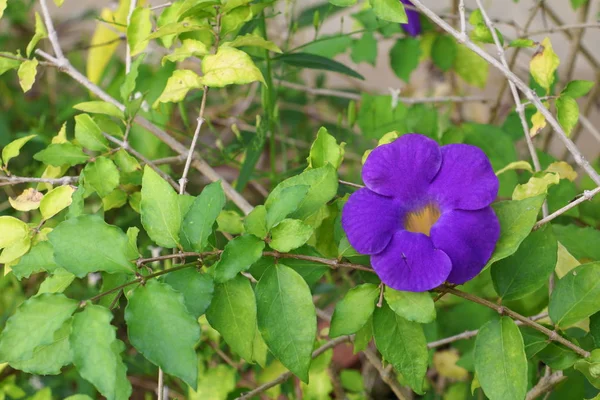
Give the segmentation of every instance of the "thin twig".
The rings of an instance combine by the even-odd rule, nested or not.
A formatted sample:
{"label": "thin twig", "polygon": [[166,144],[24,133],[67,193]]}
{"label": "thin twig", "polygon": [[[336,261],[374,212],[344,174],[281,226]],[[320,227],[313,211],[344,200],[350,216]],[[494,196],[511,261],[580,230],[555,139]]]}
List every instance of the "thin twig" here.
{"label": "thin twig", "polygon": [[54,185],[65,185],[77,182],[79,178],[78,176],[66,176],[59,178],[43,178],[27,177],[11,176],[7,177],[3,176],[0,176],[0,186],[6,186],[19,184],[24,183],[46,183]]}
{"label": "thin twig", "polygon": [[158,400],[163,400],[164,398],[164,390],[165,392],[164,385],[164,374],[163,370],[159,366],[158,371],[158,377],[157,392],[157,396]]}
{"label": "thin twig", "polygon": [[560,209],[551,214],[544,218],[539,221],[534,225],[533,230],[539,229],[540,227],[549,222],[573,208],[584,202],[593,198],[596,194],[600,193],[600,186],[592,190],[587,190],[577,199],[569,203]]}
{"label": "thin twig", "polygon": [[276,258],[288,258],[309,261],[311,261],[322,264],[327,265],[334,269],[341,268],[346,268],[364,271],[366,272],[375,273],[372,268],[357,264],[341,262],[335,259],[328,259],[319,257],[297,254],[281,253],[274,251],[265,251],[262,256],[268,256]]}
{"label": "thin twig", "polygon": [[527,393],[526,400],[533,400],[545,393],[549,391],[555,386],[566,379],[568,378],[563,375],[563,371],[558,371],[542,378],[541,378],[539,382]]}
{"label": "thin twig", "polygon": [[367,347],[363,352],[365,355],[369,363],[373,365],[378,372],[381,377],[382,381],[390,387],[398,399],[403,400],[407,400],[407,396],[403,389],[393,375],[390,370],[386,369],[383,365],[381,361],[374,351]]}
{"label": "thin twig", "polygon": [[[565,71],[566,82],[570,81],[573,74],[577,57],[583,36],[586,29],[580,28],[573,32],[573,38],[569,46],[569,53],[566,59],[567,61],[567,65]],[[583,4],[580,8],[578,12],[578,19],[581,24],[586,21],[590,8],[591,2],[589,1]]]}
{"label": "thin twig", "polygon": [[460,0],[459,3],[458,9],[460,17],[460,32],[459,41],[462,42],[466,40],[468,36],[467,37],[466,28],[466,16],[465,9],[464,0]]}
{"label": "thin twig", "polygon": [[362,185],[350,182],[349,181],[339,180],[338,182],[341,184],[352,187],[357,188],[364,188],[364,186]]}
{"label": "thin twig", "polygon": [[48,9],[46,0],[40,0],[40,5],[44,21],[50,42],[58,62],[57,66],[60,67],[64,65],[65,58],[58,40],[57,34],[55,29]]}
{"label": "thin twig", "polygon": [[170,2],[168,2],[163,4],[162,4],[151,7],[150,10],[154,11],[157,10],[171,6],[174,3]]}
{"label": "thin twig", "polygon": [[520,38],[525,38],[536,35],[543,35],[555,33],[561,31],[577,29],[596,28],[600,29],[600,23],[580,23],[568,24],[557,26],[542,30],[527,32],[520,36]]}

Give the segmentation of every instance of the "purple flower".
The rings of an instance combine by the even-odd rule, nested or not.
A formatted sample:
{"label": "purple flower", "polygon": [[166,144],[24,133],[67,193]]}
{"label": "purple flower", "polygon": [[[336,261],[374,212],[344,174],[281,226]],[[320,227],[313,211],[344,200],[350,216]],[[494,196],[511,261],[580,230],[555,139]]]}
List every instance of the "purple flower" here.
{"label": "purple flower", "polygon": [[[412,9],[405,8],[405,11],[408,18],[408,24],[401,24],[402,28],[404,29],[406,33],[413,37],[418,36],[421,32],[421,25],[419,17],[419,13],[416,10]],[[410,0],[400,0],[404,5],[413,7],[413,5]]]}
{"label": "purple flower", "polygon": [[461,284],[475,277],[489,260],[500,233],[499,223],[490,205],[496,198],[499,182],[486,155],[477,147],[464,144],[452,144],[440,147],[434,140],[418,134],[407,134],[388,144],[379,146],[369,154],[361,173],[366,186],[352,194],[343,209],[342,224],[350,243],[358,252],[370,255],[373,268],[384,284],[394,289],[414,292],[430,290],[445,282]]}

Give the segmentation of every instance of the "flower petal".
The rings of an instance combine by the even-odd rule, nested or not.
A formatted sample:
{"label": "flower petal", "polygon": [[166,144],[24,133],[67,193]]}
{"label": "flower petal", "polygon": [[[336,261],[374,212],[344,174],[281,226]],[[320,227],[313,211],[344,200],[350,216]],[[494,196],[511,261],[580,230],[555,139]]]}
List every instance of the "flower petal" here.
{"label": "flower petal", "polygon": [[372,151],[367,158],[362,171],[362,178],[368,188],[381,195],[397,197],[402,203],[419,201],[426,193],[428,185],[437,174],[442,161],[440,149],[435,141],[425,136],[417,134],[405,134],[391,143],[379,146]]}
{"label": "flower petal", "polygon": [[380,252],[387,246],[395,232],[401,228],[402,214],[400,207],[389,197],[382,196],[366,188],[361,188],[350,196],[343,209],[342,216],[342,226],[346,234],[351,245],[359,252],[365,254],[374,254]]}
{"label": "flower petal", "polygon": [[500,226],[497,218],[492,208],[488,206],[480,210],[471,211],[461,210],[454,210],[443,214],[431,230],[431,238],[435,247],[444,251],[450,258],[452,262],[452,271],[446,280],[455,284],[461,284],[475,277],[483,268],[491,256],[500,234]]}
{"label": "flower petal", "polygon": [[438,202],[443,209],[453,209],[476,210],[490,205],[496,198],[498,191],[499,183],[489,160],[483,151],[475,146],[463,144],[452,144],[441,147],[442,161],[441,168],[429,188],[429,195]]}
{"label": "flower petal", "polygon": [[[401,24],[402,27],[409,35],[414,37],[419,35],[421,32],[421,24],[419,14],[419,12],[413,9],[404,8],[408,19],[408,24]],[[413,4],[408,0],[400,0],[404,5],[413,6]]]}
{"label": "flower petal", "polygon": [[451,260],[443,251],[435,249],[430,238],[424,234],[400,231],[395,234],[387,247],[381,253],[371,256],[371,264],[383,283],[392,288],[398,290],[418,292],[430,290],[442,284],[448,276],[452,268]]}

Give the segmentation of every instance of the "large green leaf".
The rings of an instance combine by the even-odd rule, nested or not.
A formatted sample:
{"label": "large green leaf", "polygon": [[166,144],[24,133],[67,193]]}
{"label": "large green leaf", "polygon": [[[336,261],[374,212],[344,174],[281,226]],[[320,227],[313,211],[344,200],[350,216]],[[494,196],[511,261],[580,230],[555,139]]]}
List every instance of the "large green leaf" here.
{"label": "large green leaf", "polygon": [[116,338],[116,327],[110,325],[113,315],[108,309],[97,305],[87,305],[83,311],[74,316],[70,340],[74,363],[80,375],[94,385],[102,395],[109,400],[128,399],[132,392],[132,388],[126,374],[126,367],[121,358],[120,352],[124,349],[123,343]]}
{"label": "large green leaf", "polygon": [[196,197],[193,203],[184,218],[181,227],[181,240],[185,249],[200,252],[205,248],[208,243],[208,239],[213,230],[213,226],[226,201],[224,193],[220,182],[215,182],[206,186],[200,195]]}
{"label": "large green leaf", "polygon": [[551,226],[547,225],[527,236],[514,254],[493,264],[491,268],[491,273],[496,291],[504,301],[516,300],[536,291],[545,284],[555,268],[557,261],[558,244],[553,234]]}
{"label": "large green leaf", "polygon": [[317,329],[316,322],[316,314],[309,287],[299,274],[281,263],[268,268],[262,276],[256,288],[258,326],[261,334],[269,349],[279,361],[304,382],[308,382],[308,372],[311,362],[311,357]]}
{"label": "large green leaf", "polygon": [[421,325],[407,320],[397,314],[385,303],[382,307],[375,310],[373,318],[373,327],[376,346],[386,360],[392,364],[397,371],[401,373],[409,386],[417,393],[423,393],[423,386],[428,360],[427,343]]}
{"label": "large green leaf", "polygon": [[180,378],[194,389],[197,387],[198,365],[195,346],[200,337],[200,328],[196,319],[187,311],[184,301],[183,295],[177,292],[168,285],[151,279],[143,286],[138,286],[130,295],[128,304],[125,310],[125,319],[131,344],[150,361],[162,368],[165,372]]}
{"label": "large green leaf", "polygon": [[552,321],[560,327],[565,328],[586,318],[599,311],[600,311],[600,262],[596,262],[582,265],[571,270],[568,274],[558,281],[550,299],[548,311]]}
{"label": "large green leaf", "polygon": [[216,282],[222,283],[234,278],[240,272],[246,271],[250,266],[261,258],[265,244],[262,240],[251,234],[245,234],[234,239],[226,245],[219,261],[214,268],[214,277]]}
{"label": "large green leaf", "polygon": [[379,294],[379,289],[377,285],[367,283],[355,287],[349,290],[342,300],[337,303],[332,317],[329,335],[332,338],[340,336],[353,334],[360,330],[368,321],[374,311],[376,302]]}
{"label": "large green leaf", "polygon": [[55,332],[61,328],[65,322],[77,308],[77,302],[61,294],[43,294],[27,300],[20,305],[14,315],[9,318],[0,336],[0,363],[24,361],[31,359],[36,351],[42,346],[51,344],[55,341],[54,336]]}
{"label": "large green leaf", "polygon": [[363,76],[357,72],[342,64],[329,58],[314,54],[306,53],[289,53],[276,57],[275,59],[283,62],[289,65],[302,68],[322,70],[336,72],[360,79],[364,80]]}
{"label": "large green leaf", "polygon": [[254,292],[250,283],[246,278],[239,276],[236,278],[215,286],[215,291],[212,302],[207,311],[207,319],[213,328],[219,332],[233,351],[250,363],[253,359],[253,345],[256,332],[257,317],[256,300]]}
{"label": "large green leaf", "polygon": [[169,184],[164,180],[151,168],[145,165],[141,193],[141,221],[146,231],[152,240],[161,246],[169,248],[174,248],[178,246],[182,217],[177,194]]}
{"label": "large green leaf", "polygon": [[426,292],[414,292],[398,291],[386,286],[385,288],[384,295],[387,303],[394,312],[400,316],[410,321],[421,323],[429,323],[435,320],[436,314],[435,306],[432,298],[430,294]]}
{"label": "large green leaf", "polygon": [[211,303],[214,291],[214,283],[211,275],[204,273],[204,274],[192,268],[188,268],[168,273],[164,281],[177,291],[183,294],[186,307],[189,312],[197,318],[204,314]]}
{"label": "large green leaf", "polygon": [[68,271],[79,277],[83,277],[90,272],[101,271],[112,273],[118,273],[135,274],[135,266],[131,261],[138,256],[131,251],[127,235],[117,227],[105,223],[101,217],[93,215],[84,215],[61,222],[48,236],[54,250],[54,255],[56,263]]}
{"label": "large green leaf", "polygon": [[474,353],[476,373],[482,388],[487,397],[493,400],[524,400],[527,390],[527,362],[523,339],[519,330],[513,320],[508,317],[503,317],[488,322],[480,329],[476,339]]}

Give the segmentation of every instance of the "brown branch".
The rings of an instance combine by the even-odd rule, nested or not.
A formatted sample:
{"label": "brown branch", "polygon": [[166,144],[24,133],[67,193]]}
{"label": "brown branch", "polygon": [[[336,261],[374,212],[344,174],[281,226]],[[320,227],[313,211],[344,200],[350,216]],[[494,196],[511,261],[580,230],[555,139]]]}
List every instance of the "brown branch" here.
{"label": "brown branch", "polygon": [[383,366],[381,361],[374,351],[368,348],[363,351],[367,359],[367,361],[375,367],[384,383],[388,385],[398,399],[403,400],[407,400],[410,395],[405,392],[405,389],[402,388],[391,372]]}
{"label": "brown branch", "polygon": [[555,386],[566,379],[568,378],[563,375],[563,371],[558,371],[554,373],[547,376],[542,377],[538,383],[527,393],[526,400],[533,400],[545,393],[549,391]]}
{"label": "brown branch", "polygon": [[539,221],[534,225],[533,230],[539,229],[540,227],[575,207],[587,200],[591,200],[594,196],[600,192],[600,186],[592,190],[587,190],[582,193],[579,198],[569,203],[560,209],[551,214]]}
{"label": "brown branch", "polygon": [[59,178],[45,178],[25,177],[11,176],[7,177],[3,176],[0,176],[0,186],[4,186],[13,185],[24,183],[46,183],[54,185],[65,185],[77,182],[79,178],[78,176],[66,176]]}

